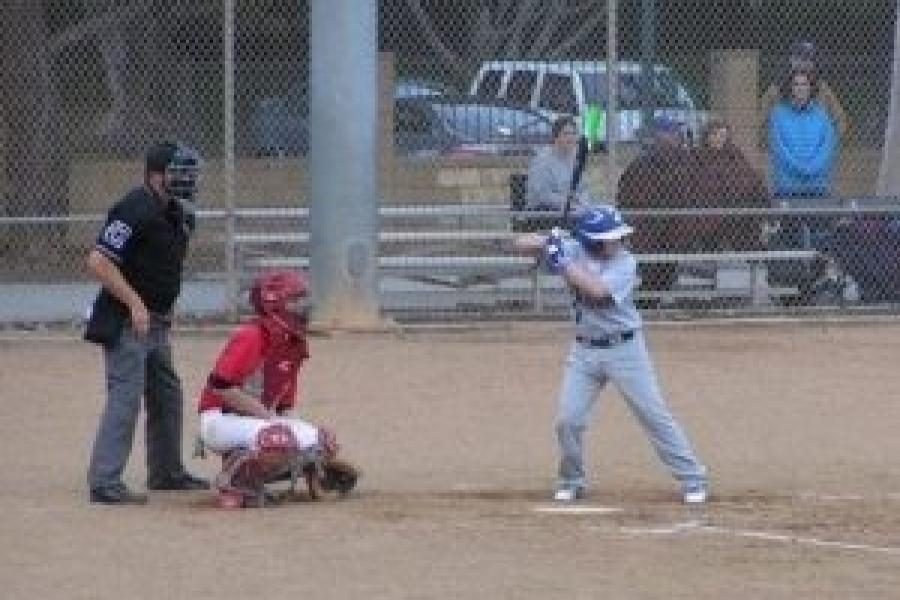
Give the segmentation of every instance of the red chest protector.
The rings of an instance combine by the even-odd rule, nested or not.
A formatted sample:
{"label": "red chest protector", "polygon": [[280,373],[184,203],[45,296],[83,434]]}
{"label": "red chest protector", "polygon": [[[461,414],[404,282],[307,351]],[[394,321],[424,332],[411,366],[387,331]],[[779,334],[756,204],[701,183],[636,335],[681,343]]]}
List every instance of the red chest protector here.
{"label": "red chest protector", "polygon": [[298,372],[301,365],[309,356],[308,347],[305,335],[305,323],[295,323],[288,327],[284,327],[280,318],[261,317],[257,320],[264,333],[264,345],[262,367],[262,402],[269,408],[274,408],[278,413],[292,408],[296,403],[298,384]]}

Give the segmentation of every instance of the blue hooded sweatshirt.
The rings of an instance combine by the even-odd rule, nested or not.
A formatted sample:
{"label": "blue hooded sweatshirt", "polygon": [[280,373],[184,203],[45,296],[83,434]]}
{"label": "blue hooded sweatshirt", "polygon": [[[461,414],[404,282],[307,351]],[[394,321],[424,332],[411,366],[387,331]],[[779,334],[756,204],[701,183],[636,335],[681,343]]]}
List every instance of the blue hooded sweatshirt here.
{"label": "blue hooded sweatshirt", "polygon": [[837,140],[834,126],[828,113],[818,101],[812,100],[800,109],[784,99],[771,110],[769,121],[770,165],[774,196],[825,196],[831,193],[832,169],[835,161]]}

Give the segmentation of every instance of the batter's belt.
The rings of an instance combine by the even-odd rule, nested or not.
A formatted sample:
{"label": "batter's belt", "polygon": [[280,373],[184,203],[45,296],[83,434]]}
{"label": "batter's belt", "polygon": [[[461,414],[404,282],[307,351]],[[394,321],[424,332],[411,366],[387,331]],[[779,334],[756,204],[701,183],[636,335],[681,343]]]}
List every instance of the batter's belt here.
{"label": "batter's belt", "polygon": [[609,348],[631,340],[635,337],[635,330],[628,330],[630,331],[619,332],[600,337],[576,336],[576,341],[581,344],[593,348]]}

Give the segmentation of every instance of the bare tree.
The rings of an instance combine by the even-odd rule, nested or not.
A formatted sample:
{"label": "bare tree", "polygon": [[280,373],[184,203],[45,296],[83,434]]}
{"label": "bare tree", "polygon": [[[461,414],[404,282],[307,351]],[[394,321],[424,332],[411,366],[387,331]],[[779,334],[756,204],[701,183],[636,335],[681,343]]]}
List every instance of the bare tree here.
{"label": "bare tree", "polygon": [[[153,102],[161,93],[162,82],[161,77],[177,55],[170,47],[167,28],[193,17],[207,13],[215,13],[221,9],[220,3],[212,1],[181,3],[174,4],[139,0],[123,3],[118,0],[85,0],[85,19],[69,27],[52,41],[53,52],[61,52],[74,43],[88,40],[95,44],[100,51],[110,103],[105,112],[96,119],[95,132],[115,149],[127,152],[142,148],[147,138],[167,134],[167,129],[174,127],[172,115],[164,114]],[[144,71],[139,78],[129,77],[129,73],[134,71],[136,63],[140,63]],[[172,95],[182,93],[184,89],[166,91]]]}
{"label": "bare tree", "polygon": [[[52,56],[49,49],[50,32],[44,17],[42,3],[27,0],[13,0],[6,3],[2,23],[2,54],[6,65],[2,72],[2,116],[7,134],[4,147],[4,169],[7,188],[3,202],[6,213],[11,216],[65,214],[68,208],[68,155],[65,149],[64,120],[59,91],[52,73]],[[5,244],[16,255],[47,253],[49,240],[47,235],[29,235],[33,232],[21,226],[12,230]]]}
{"label": "bare tree", "polygon": [[[587,41],[605,21],[606,15],[605,3],[594,0],[500,0],[490,3],[477,2],[474,6],[454,2],[454,20],[467,20],[465,26],[442,30],[437,24],[440,10],[446,12],[446,7],[439,3],[433,4],[431,10],[426,9],[421,0],[405,0],[420,29],[426,42],[449,68],[464,76],[472,67],[471,61],[484,57],[520,59],[565,59],[576,48]],[[461,31],[469,33],[465,39],[446,37],[448,31],[457,37]]]}
{"label": "bare tree", "polygon": [[128,48],[125,32],[130,22],[138,16],[141,9],[147,3],[137,3],[129,6],[124,10],[116,10],[116,0],[96,0],[88,4],[88,13],[93,27],[79,27],[82,35],[89,35],[97,41],[103,60],[107,86],[111,99],[110,107],[99,121],[98,133],[106,137],[114,136],[119,131],[126,128],[126,124],[155,119],[144,104],[139,101],[136,95],[129,93],[127,84]]}
{"label": "bare tree", "polygon": [[[69,210],[68,182],[71,159],[69,120],[62,100],[61,67],[71,58],[65,54],[72,45],[87,40],[101,40],[113,101],[111,111],[125,111],[127,92],[124,88],[125,50],[121,33],[124,23],[138,15],[146,3],[137,1],[127,4],[98,0],[85,18],[69,23],[56,23],[57,29],[51,29],[44,2],[29,0],[7,0],[3,3],[4,15],[0,28],[2,57],[6,66],[0,75],[2,105],[0,112],[6,135],[3,146],[3,165],[6,187],[2,203],[3,213],[12,216],[64,216]],[[16,257],[35,253],[44,258],[63,250],[64,227],[45,225],[15,227],[4,242]]]}
{"label": "bare tree", "polygon": [[900,197],[900,169],[896,168],[900,160],[900,1],[898,1],[898,7],[895,25],[895,35],[891,91],[891,96],[877,191],[878,195]]}

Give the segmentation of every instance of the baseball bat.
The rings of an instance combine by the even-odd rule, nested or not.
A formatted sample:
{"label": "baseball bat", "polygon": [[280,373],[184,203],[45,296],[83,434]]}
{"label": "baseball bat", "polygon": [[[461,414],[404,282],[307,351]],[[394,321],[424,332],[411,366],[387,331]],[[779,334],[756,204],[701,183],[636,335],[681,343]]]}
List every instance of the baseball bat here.
{"label": "baseball bat", "polygon": [[569,193],[567,195],[562,217],[562,227],[569,228],[569,216],[571,209],[571,205],[577,189],[579,185],[585,168],[588,149],[588,140],[584,135],[579,138]]}

